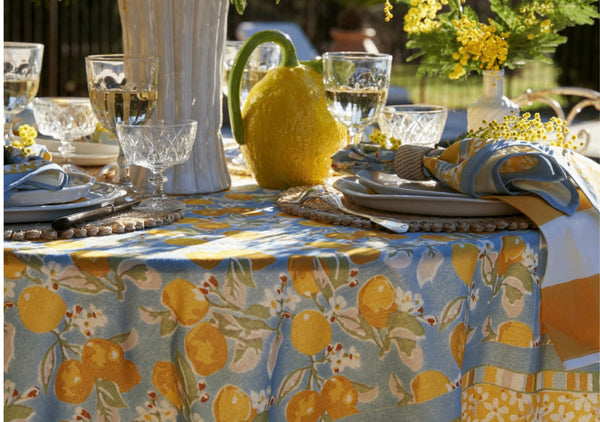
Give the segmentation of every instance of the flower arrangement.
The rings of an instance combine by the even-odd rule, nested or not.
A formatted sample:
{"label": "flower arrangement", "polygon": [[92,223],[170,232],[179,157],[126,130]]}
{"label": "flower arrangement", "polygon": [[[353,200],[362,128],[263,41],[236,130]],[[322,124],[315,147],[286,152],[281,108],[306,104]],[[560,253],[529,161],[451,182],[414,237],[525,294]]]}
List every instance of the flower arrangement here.
{"label": "flower arrangement", "polygon": [[[594,19],[598,17],[596,0],[489,0],[491,16],[482,22],[477,13],[462,0],[395,0],[408,4],[409,8],[404,18],[404,29],[408,36],[407,48],[417,50],[408,60],[421,59],[418,75],[440,76],[452,79],[459,79],[472,72],[480,73],[484,70],[514,69],[528,61],[552,62],[548,54],[554,52],[556,47],[567,40],[558,33],[569,26],[592,24]],[[385,0],[384,10],[387,22],[393,18],[392,7],[390,0]]]}

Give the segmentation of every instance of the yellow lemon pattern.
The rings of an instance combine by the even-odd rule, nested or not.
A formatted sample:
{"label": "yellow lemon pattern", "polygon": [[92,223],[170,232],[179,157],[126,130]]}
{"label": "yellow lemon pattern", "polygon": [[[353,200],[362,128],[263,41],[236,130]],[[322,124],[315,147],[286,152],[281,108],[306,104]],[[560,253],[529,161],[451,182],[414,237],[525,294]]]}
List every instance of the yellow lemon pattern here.
{"label": "yellow lemon pattern", "polygon": [[[524,420],[543,413],[548,420],[596,418],[597,377],[594,373],[561,369],[550,338],[541,332],[538,319],[543,255],[539,232],[524,230],[482,234],[410,232],[399,235],[335,225],[287,215],[274,202],[282,191],[260,188],[252,183],[209,195],[193,195],[187,198],[186,219],[161,227],[117,235],[43,241],[5,242],[4,318],[5,336],[5,413],[17,420],[55,417],[47,409],[57,409],[57,419],[91,421],[104,416],[106,420],[302,421],[315,422],[338,420],[428,420],[419,413],[423,408],[448,411],[448,420],[507,419]],[[503,296],[510,289],[521,294],[522,310],[511,317]],[[420,265],[435,265],[435,278],[419,286]],[[421,257],[435,249],[437,261],[423,264]]]}
{"label": "yellow lemon pattern", "polygon": [[326,381],[321,391],[321,402],[324,410],[335,420],[358,413],[356,406],[358,399],[358,393],[348,378],[340,375],[332,377]]}
{"label": "yellow lemon pattern", "polygon": [[320,352],[331,342],[332,336],[331,328],[325,317],[319,312],[312,310],[305,310],[296,315],[293,320],[291,330],[291,341],[295,348],[300,352],[307,355],[313,355]]}
{"label": "yellow lemon pattern", "polygon": [[158,361],[154,366],[152,374],[152,382],[156,389],[167,398],[167,400],[177,408],[182,408],[182,400],[179,391],[178,383],[181,383],[175,367],[173,363],[169,361]]}
{"label": "yellow lemon pattern", "polygon": [[317,422],[319,419],[323,411],[320,394],[318,392],[310,390],[306,390],[296,393],[290,400],[286,409],[287,422]]}
{"label": "yellow lemon pattern", "polygon": [[115,382],[120,392],[127,392],[141,381],[141,377],[135,364],[131,361],[125,359],[122,347],[118,344],[106,339],[98,338],[87,340],[82,349],[81,356],[81,363],[86,373],[93,379],[97,379]]}
{"label": "yellow lemon pattern", "polygon": [[223,334],[214,326],[207,322],[196,325],[188,334],[185,339],[185,350],[194,370],[198,375],[207,376],[222,369],[227,360],[228,353],[226,340]]}
{"label": "yellow lemon pattern", "polygon": [[170,309],[175,315],[180,324],[187,326],[193,325],[201,321],[207,313],[209,308],[208,302],[199,287],[186,280],[180,279],[175,279],[167,284],[163,289],[161,299],[163,304]]}
{"label": "yellow lemon pattern", "polygon": [[218,393],[214,403],[213,409],[215,422],[251,422],[257,414],[256,409],[254,409],[251,401],[247,394],[242,391],[237,387],[232,385],[225,385]]}
{"label": "yellow lemon pattern", "polygon": [[58,327],[66,312],[66,303],[57,293],[40,286],[30,286],[23,290],[17,303],[18,308],[23,325],[33,332],[42,333],[50,331]]}
{"label": "yellow lemon pattern", "polygon": [[386,328],[389,315],[398,308],[396,301],[396,297],[394,289],[389,280],[383,276],[379,275],[370,279],[360,290],[358,297],[358,308],[360,313],[367,321],[372,326],[378,328]]}
{"label": "yellow lemon pattern", "polygon": [[62,401],[75,404],[79,404],[87,399],[93,388],[93,380],[84,368],[81,362],[73,359],[63,362],[59,367],[57,371],[55,385],[55,393],[57,398]]}
{"label": "yellow lemon pattern", "polygon": [[452,390],[452,385],[446,375],[436,370],[429,370],[431,371],[426,371],[419,374],[411,381],[411,387],[414,403],[421,403],[442,395],[447,393]]}

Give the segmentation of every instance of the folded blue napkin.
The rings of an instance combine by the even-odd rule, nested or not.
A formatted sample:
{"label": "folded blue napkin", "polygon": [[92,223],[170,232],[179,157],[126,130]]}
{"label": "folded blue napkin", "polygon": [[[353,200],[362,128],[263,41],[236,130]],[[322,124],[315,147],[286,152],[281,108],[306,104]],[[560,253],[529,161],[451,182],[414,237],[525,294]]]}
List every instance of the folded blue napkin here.
{"label": "folded blue napkin", "polygon": [[538,195],[554,208],[568,215],[573,214],[579,205],[579,188],[595,207],[600,210],[600,195],[596,187],[600,167],[589,159],[571,150],[552,146],[543,143],[509,140],[464,139],[445,149],[432,150],[421,155],[415,154],[414,158],[418,163],[398,162],[396,155],[402,152],[403,145],[396,151],[382,149],[375,145],[365,144],[352,145],[332,156],[332,167],[339,171],[351,174],[358,170],[374,170],[403,176],[398,169],[399,165],[406,166],[419,165],[426,176],[439,181],[459,191],[476,197],[490,195],[518,195],[530,193]]}
{"label": "folded blue napkin", "polygon": [[21,190],[37,190],[41,189],[58,191],[69,184],[70,179],[67,173],[60,165],[46,160],[36,155],[30,156],[26,156],[19,149],[12,146],[4,146],[4,202],[17,192]]}

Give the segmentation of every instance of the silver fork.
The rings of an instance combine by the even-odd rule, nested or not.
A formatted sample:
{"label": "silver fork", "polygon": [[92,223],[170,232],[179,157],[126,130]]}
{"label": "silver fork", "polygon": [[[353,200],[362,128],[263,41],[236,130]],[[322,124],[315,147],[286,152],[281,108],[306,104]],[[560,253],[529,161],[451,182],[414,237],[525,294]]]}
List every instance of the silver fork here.
{"label": "silver fork", "polygon": [[367,219],[374,223],[391,231],[398,233],[406,233],[409,229],[409,225],[406,223],[398,220],[371,215],[347,208],[343,203],[340,196],[329,192],[321,186],[315,186],[306,190],[298,197],[296,201],[301,204],[311,200],[319,199],[333,207],[345,213]]}

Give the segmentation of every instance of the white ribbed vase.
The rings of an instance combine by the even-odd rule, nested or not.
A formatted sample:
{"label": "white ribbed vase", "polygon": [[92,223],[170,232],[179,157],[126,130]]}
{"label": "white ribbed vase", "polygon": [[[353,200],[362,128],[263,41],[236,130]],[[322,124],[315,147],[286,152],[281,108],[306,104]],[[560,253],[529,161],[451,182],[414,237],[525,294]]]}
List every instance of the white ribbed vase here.
{"label": "white ribbed vase", "polygon": [[[226,35],[229,0],[118,0],[122,28],[124,53],[134,55],[154,55],[160,57],[159,90],[156,117],[163,119],[192,119],[198,121],[197,136],[190,159],[185,163],[168,169],[165,174],[168,178],[165,188],[165,193],[178,194],[211,193],[227,189],[232,184],[227,168],[221,137],[222,109],[221,62]],[[132,165],[132,181],[137,187],[146,188],[148,171]]]}
{"label": "white ribbed vase", "polygon": [[504,79],[504,70],[485,70],[483,73],[483,94],[478,100],[467,108],[467,116],[468,130],[473,131],[478,129],[483,126],[487,126],[491,121],[495,120],[501,124],[506,115],[519,113],[519,106],[510,100],[508,97],[504,96],[504,89],[503,85]]}

